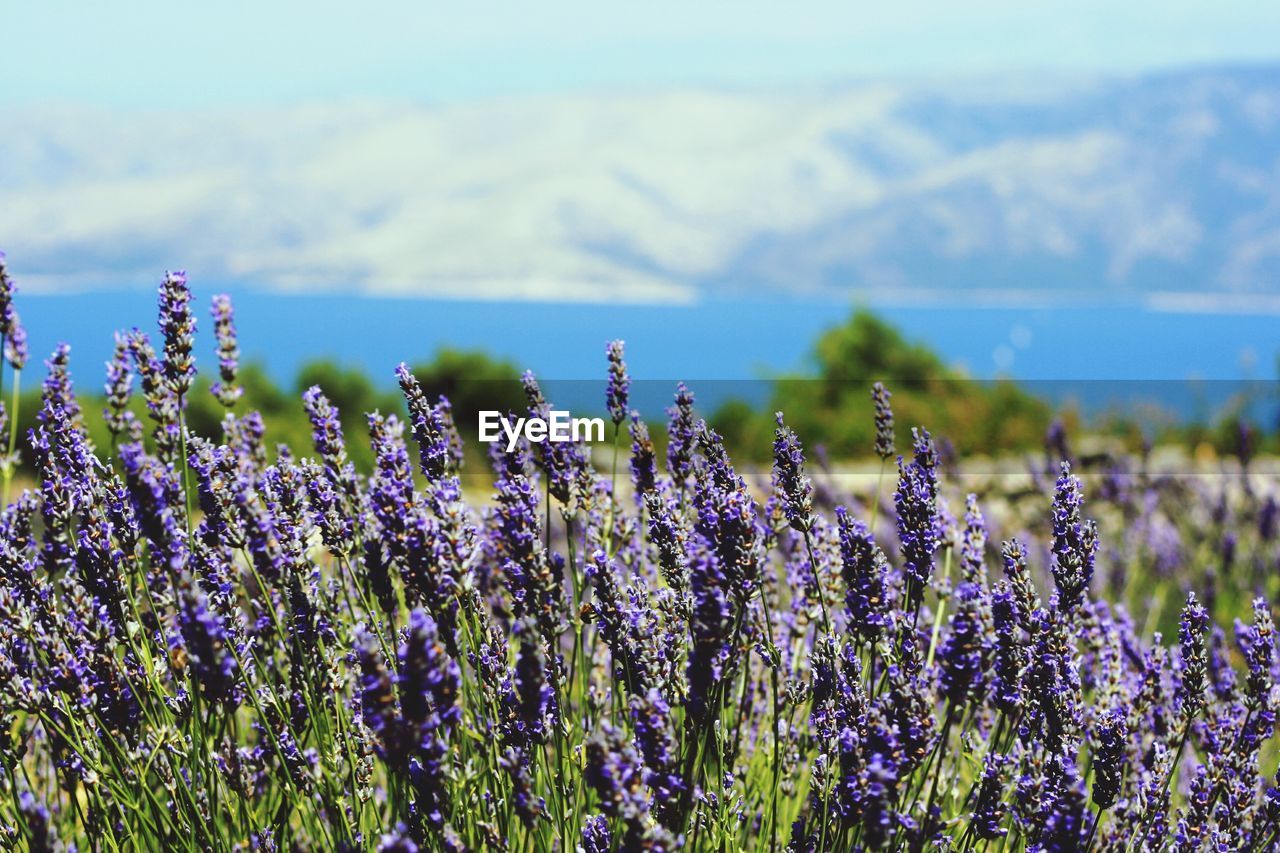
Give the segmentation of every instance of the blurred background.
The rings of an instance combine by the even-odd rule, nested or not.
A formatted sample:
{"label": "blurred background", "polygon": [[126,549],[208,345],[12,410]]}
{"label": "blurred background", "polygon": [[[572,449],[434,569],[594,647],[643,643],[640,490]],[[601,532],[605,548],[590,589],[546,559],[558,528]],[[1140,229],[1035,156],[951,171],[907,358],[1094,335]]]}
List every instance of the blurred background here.
{"label": "blurred background", "polygon": [[972,400],[964,379],[1007,380],[1033,398],[1072,403],[1082,415],[1155,404],[1166,421],[1197,419],[1226,437],[1247,417],[1262,439],[1275,431],[1280,282],[1280,5],[1257,2],[978,2],[950,7],[913,0],[864,8],[833,2],[626,5],[559,1],[431,10],[412,2],[382,2],[369,9],[324,2],[185,4],[142,2],[106,9],[65,2],[20,5],[5,12],[5,70],[0,81],[0,247],[7,251],[36,357],[68,340],[80,384],[97,388],[115,329],[154,325],[154,290],[165,269],[186,268],[197,295],[234,294],[244,353],[275,392],[311,381],[355,383],[354,400],[394,389],[392,369],[401,359],[461,382],[508,378],[519,368],[564,381],[602,375],[604,341],[625,338],[632,373],[669,393],[675,379],[702,385],[706,405],[753,408],[788,399],[779,381],[851,381],[863,406],[869,379],[943,378]]}

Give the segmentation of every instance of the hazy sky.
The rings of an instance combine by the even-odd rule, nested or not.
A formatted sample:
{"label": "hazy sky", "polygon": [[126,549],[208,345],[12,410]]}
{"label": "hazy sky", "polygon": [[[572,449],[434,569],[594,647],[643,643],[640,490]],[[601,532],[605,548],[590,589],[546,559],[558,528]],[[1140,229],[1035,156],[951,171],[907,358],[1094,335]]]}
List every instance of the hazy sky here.
{"label": "hazy sky", "polygon": [[432,5],[406,0],[360,4],[309,1],[189,3],[137,0],[117,5],[47,0],[9,4],[0,16],[5,56],[0,78],[1,103],[69,102],[151,107],[262,104],[364,97],[454,99],[534,92],[711,83],[758,84],[886,75],[980,74],[1010,69],[1125,72],[1191,64],[1279,59],[1280,3],[1185,0],[1117,3],[1113,0],[1041,0],[1035,3],[980,0],[957,4],[903,0],[880,4],[857,4],[842,0],[679,2],[622,3],[581,0]]}

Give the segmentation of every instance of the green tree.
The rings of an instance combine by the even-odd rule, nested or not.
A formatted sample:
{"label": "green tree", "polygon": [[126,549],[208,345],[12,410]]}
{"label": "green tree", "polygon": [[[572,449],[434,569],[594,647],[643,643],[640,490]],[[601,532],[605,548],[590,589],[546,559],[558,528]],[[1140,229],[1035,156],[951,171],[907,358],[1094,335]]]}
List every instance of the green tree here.
{"label": "green tree", "polygon": [[[1038,446],[1049,421],[1049,406],[1011,381],[975,381],[949,366],[927,345],[906,339],[896,327],[864,308],[856,308],[847,321],[824,332],[816,342],[811,359],[812,373],[780,377],[775,382],[769,411],[756,417],[767,419],[770,411],[784,410],[789,424],[810,442],[822,442],[836,456],[864,456],[871,453],[874,437],[873,409],[869,394],[872,382],[883,381],[892,392],[900,453],[905,450],[911,426],[924,426],[937,434],[945,434],[961,452],[1012,450]],[[758,437],[769,432],[769,425],[737,426],[740,434]]]}

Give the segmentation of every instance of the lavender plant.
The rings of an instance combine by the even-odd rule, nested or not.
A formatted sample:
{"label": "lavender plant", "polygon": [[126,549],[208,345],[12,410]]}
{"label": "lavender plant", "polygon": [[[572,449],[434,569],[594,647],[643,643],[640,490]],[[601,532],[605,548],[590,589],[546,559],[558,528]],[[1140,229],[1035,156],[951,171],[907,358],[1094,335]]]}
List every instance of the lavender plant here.
{"label": "lavender plant", "polygon": [[[682,383],[676,390],[665,450],[631,409],[621,342],[607,346],[612,448],[548,444],[492,453],[493,477],[461,477],[467,459],[446,398],[432,399],[404,365],[396,372],[407,414],[366,413],[374,471],[358,474],[336,409],[317,387],[303,393],[314,446],[266,450],[257,413],[227,414],[219,441],[189,433],[182,414],[196,368],[188,280],[174,273],[161,286],[159,356],[143,331],[120,333],[105,381],[110,449],[90,443],[64,346],[49,359],[37,424],[22,444],[37,478],[0,512],[0,841],[15,849],[664,850],[974,850],[1274,849],[1280,829],[1280,781],[1275,781],[1278,661],[1272,605],[1252,592],[1277,564],[1275,484],[1256,472],[1250,489],[1201,493],[1145,475],[1097,500],[1065,460],[1051,491],[965,494],[946,478],[930,433],[918,428],[882,526],[877,493],[854,494],[807,464],[803,442],[778,413],[771,481],[740,471]],[[1164,572],[1169,529],[1190,554],[1236,534],[1235,552],[1261,568],[1236,579],[1190,575],[1173,646],[1157,632],[1159,605],[1124,590],[1134,576]],[[231,302],[214,298],[219,403],[239,404]],[[19,335],[11,281],[0,254],[0,333],[15,356]],[[894,454],[888,390],[875,386],[876,456]],[[618,428],[630,422],[630,478],[617,479]],[[136,377],[154,428],[148,437],[129,408]],[[551,407],[531,373],[524,382],[532,413]],[[966,507],[960,523],[947,510],[949,497]],[[1211,616],[1245,616],[1221,628]]]}

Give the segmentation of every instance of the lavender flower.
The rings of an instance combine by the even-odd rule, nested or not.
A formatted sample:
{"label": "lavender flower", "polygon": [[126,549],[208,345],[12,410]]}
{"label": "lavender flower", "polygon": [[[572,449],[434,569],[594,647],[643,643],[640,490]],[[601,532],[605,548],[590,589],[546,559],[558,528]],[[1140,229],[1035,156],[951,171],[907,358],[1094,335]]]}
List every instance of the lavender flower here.
{"label": "lavender flower", "polygon": [[376,458],[376,470],[369,482],[369,501],[374,514],[382,528],[389,556],[402,563],[407,559],[411,526],[417,501],[415,496],[408,454],[403,438],[403,424],[396,416],[373,413],[368,416],[370,439]]}
{"label": "lavender flower", "polygon": [[940,520],[936,469],[937,457],[931,437],[926,430],[913,430],[914,444],[914,460],[908,463],[899,458],[900,483],[894,497],[897,511],[897,528],[904,561],[904,573],[908,581],[907,611],[917,611],[933,571],[933,556],[941,541]]}
{"label": "lavender flower", "polygon": [[398,766],[407,760],[406,746],[400,730],[398,703],[395,688],[395,680],[375,635],[361,627],[356,630],[354,655],[359,671],[359,699],[364,722],[374,737],[378,754]]}
{"label": "lavender flower", "polygon": [[627,418],[630,381],[623,357],[624,341],[615,340],[608,343],[606,350],[608,360],[609,374],[606,396],[606,407],[615,426],[619,425]]}
{"label": "lavender flower", "polygon": [[694,504],[698,514],[695,529],[707,547],[712,549],[728,587],[741,602],[753,596],[759,581],[759,570],[763,555],[763,544],[757,516],[757,505],[749,493],[744,480],[732,469],[718,434],[703,425],[698,442],[706,457],[706,464],[699,474],[699,488],[694,497]]}
{"label": "lavender flower", "polygon": [[875,642],[883,632],[889,621],[886,609],[888,602],[887,576],[888,566],[886,558],[875,542],[872,533],[862,521],[852,517],[844,507],[837,507],[836,513],[839,530],[842,570],[846,591],[846,604],[850,626],[867,641]]}
{"label": "lavender flower", "polygon": [[1214,796],[1214,784],[1207,765],[1201,763],[1197,768],[1188,792],[1188,806],[1179,816],[1174,837],[1174,849],[1181,853],[1202,850],[1211,833],[1209,824]]}
{"label": "lavender flower", "polygon": [[1017,609],[1017,620],[1029,633],[1032,629],[1032,614],[1040,608],[1040,601],[1031,578],[1024,546],[1017,540],[1010,540],[1002,545],[1002,560],[1006,577],[1010,583]]}
{"label": "lavender flower", "polygon": [[1040,730],[1047,750],[1056,755],[1072,755],[1078,743],[1081,721],[1081,688],[1079,668],[1073,646],[1064,623],[1042,609],[1033,618],[1038,624],[1034,633],[1035,642],[1026,681],[1031,714],[1026,727],[1031,731]]}
{"label": "lavender flower", "polygon": [[332,472],[338,472],[344,470],[347,464],[347,454],[344,435],[337,409],[331,404],[318,385],[313,385],[306,390],[302,396],[305,409],[312,424],[314,444],[317,452]]}
{"label": "lavender flower", "polygon": [[939,647],[938,660],[942,673],[942,688],[949,702],[960,706],[982,693],[985,664],[984,657],[986,631],[982,611],[986,604],[982,588],[976,582],[964,581],[958,586],[955,596],[957,609],[950,622],[950,630]]}
{"label": "lavender flower", "polygon": [[861,684],[863,669],[853,644],[840,645],[834,636],[825,634],[818,638],[811,655],[811,665],[813,670],[811,723],[819,736],[825,740],[835,737],[841,730],[861,727],[861,721],[867,713],[869,700]]}
{"label": "lavender flower", "polygon": [[163,364],[158,360],[148,337],[135,329],[128,337],[129,350],[141,382],[141,389],[147,404],[149,415],[155,425],[154,436],[159,454],[162,459],[169,460],[176,458],[180,444],[178,431],[180,400],[167,383]]}
{"label": "lavender flower", "polygon": [[1019,715],[1024,705],[1023,683],[1030,664],[1030,653],[1019,637],[1024,621],[1019,614],[1019,603],[1013,588],[1007,580],[1001,580],[996,585],[992,594],[992,619],[994,639],[993,668],[991,680],[992,702],[997,709],[1012,717]]}
{"label": "lavender flower", "polygon": [[1246,702],[1250,708],[1266,712],[1271,709],[1271,695],[1274,682],[1275,648],[1274,625],[1269,604],[1260,597],[1253,600],[1253,624],[1245,635],[1247,642],[1243,643],[1245,660],[1248,670],[1246,681]]}
{"label": "lavender flower", "polygon": [[[591,479],[589,462],[581,445],[577,442],[553,442],[547,441],[536,444],[538,462],[548,478],[548,491],[566,507],[576,498],[584,499]],[[550,405],[546,400],[532,372],[526,372],[521,379],[528,403],[528,409],[530,416],[546,419],[550,417]]]}
{"label": "lavender flower", "polygon": [[124,627],[125,594],[119,564],[121,556],[113,540],[114,528],[105,506],[95,502],[89,506],[76,534],[77,544],[74,557],[77,577],[87,592],[94,597],[98,605],[105,607],[116,627]]}
{"label": "lavender flower", "polygon": [[309,505],[325,546],[337,554],[345,556],[354,550],[355,521],[345,510],[341,499],[335,490],[332,482],[326,475],[325,469],[314,463],[304,466],[306,485]]}
{"label": "lavender flower", "polygon": [[1065,425],[1060,418],[1055,418],[1048,427],[1044,438],[1044,447],[1048,458],[1049,472],[1051,473],[1056,466],[1070,462],[1072,458],[1069,448]]}
{"label": "lavender flower", "polygon": [[231,705],[237,701],[238,667],[236,659],[229,649],[230,639],[220,616],[210,608],[207,596],[197,588],[189,586],[182,594],[179,621],[183,646],[192,666],[193,674],[200,685],[202,695],[210,702]]}
{"label": "lavender flower", "polygon": [[16,310],[11,309],[9,330],[7,335],[4,339],[4,357],[15,371],[19,371],[23,369],[29,357],[27,334]]}
{"label": "lavender flower", "polygon": [[266,449],[264,443],[265,425],[259,412],[251,411],[239,417],[227,413],[222,420],[221,425],[226,444],[231,449],[237,460],[239,469],[243,475],[251,480],[255,478],[255,473],[266,465]]}
{"label": "lavender flower", "polygon": [[584,853],[610,853],[614,849],[613,840],[606,817],[602,815],[586,817],[582,831],[582,840],[580,848]]}
{"label": "lavender flower", "polygon": [[640,757],[622,734],[605,723],[602,730],[588,739],[586,749],[586,767],[583,776],[598,798],[603,812],[620,823],[623,830],[620,843],[625,850],[643,849],[647,832],[646,821],[650,809],[644,782],[644,769]]}
{"label": "lavender flower", "polygon": [[1058,480],[1053,505],[1053,576],[1058,592],[1058,605],[1065,613],[1072,613],[1079,605],[1092,580],[1097,542],[1097,530],[1095,522],[1082,518],[1083,496],[1080,481],[1071,474],[1070,463],[1063,462],[1061,476]]}
{"label": "lavender flower", "polygon": [[976,495],[970,493],[966,498],[965,525],[960,553],[961,572],[965,581],[977,582],[986,578],[984,561],[987,538],[984,518],[978,505]]}
{"label": "lavender flower", "polygon": [[511,781],[513,806],[517,815],[526,827],[533,828],[544,814],[546,807],[545,799],[536,794],[534,781],[531,770],[531,757],[520,748],[508,747],[499,760],[500,767],[508,773]]}
{"label": "lavender flower", "polygon": [[[399,383],[407,401],[412,431],[420,450],[420,467],[427,479],[433,482],[452,473],[455,467],[450,436],[451,424],[444,419],[441,406],[432,406],[427,400],[418,380],[409,370],[406,364],[402,363],[395,369]],[[442,407],[447,408],[448,401],[441,398]]]}
{"label": "lavender flower", "polygon": [[636,734],[636,742],[644,761],[646,783],[654,793],[653,811],[671,828],[675,829],[668,821],[675,816],[678,806],[688,786],[680,771],[678,749],[671,723],[671,708],[659,689],[653,686],[642,696],[633,696],[630,701],[630,711]]}
{"label": "lavender flower", "polygon": [[503,572],[512,596],[515,614],[519,617],[529,613],[537,619],[546,638],[557,636],[565,619],[566,609],[563,586],[547,556],[543,541],[538,498],[524,475],[516,474],[499,480],[495,518],[497,522],[498,543],[504,559]]}
{"label": "lavender flower", "polygon": [[696,722],[704,723],[718,714],[717,692],[725,674],[725,667],[732,624],[732,613],[726,590],[729,582],[715,557],[706,551],[697,553],[690,565],[690,585],[693,598],[693,609],[690,627],[692,640],[686,671],[689,687],[688,713]]}
{"label": "lavender flower", "polygon": [[419,853],[421,847],[413,840],[408,827],[401,821],[388,832],[379,836],[377,849],[378,853]]}
{"label": "lavender flower", "polygon": [[650,437],[647,425],[640,419],[638,414],[633,413],[631,426],[632,446],[631,462],[632,482],[638,496],[646,496],[657,488],[657,474],[654,445]]}
{"label": "lavender flower", "polygon": [[694,396],[683,382],[678,384],[675,396],[675,405],[666,410],[669,417],[667,454],[668,471],[677,487],[682,489],[693,472],[693,461],[696,444],[696,418],[693,410]]}
{"label": "lavender flower", "polygon": [[1040,851],[1070,851],[1084,849],[1087,839],[1086,804],[1083,786],[1073,763],[1068,760],[1051,775],[1046,793],[1047,804],[1042,831],[1029,849]]}
{"label": "lavender flower", "polygon": [[59,343],[50,358],[45,361],[47,375],[42,385],[41,394],[42,407],[40,415],[40,421],[49,425],[51,413],[55,413],[65,419],[66,423],[65,429],[75,430],[86,444],[88,439],[84,426],[82,412],[75,395],[69,367],[71,350],[67,343]]}
{"label": "lavender flower", "polygon": [[1198,604],[1194,593],[1189,593],[1179,626],[1179,639],[1182,666],[1177,695],[1178,703],[1184,717],[1189,723],[1203,707],[1207,675],[1207,656],[1205,633],[1209,623],[1208,615],[1204,608]]}
{"label": "lavender flower", "polygon": [[541,639],[536,624],[527,619],[517,621],[513,629],[518,645],[516,665],[509,676],[502,696],[505,714],[502,724],[504,742],[525,750],[545,742],[557,723],[557,705],[554,686],[550,678]]}
{"label": "lavender flower", "polygon": [[213,383],[211,390],[214,396],[224,407],[231,408],[237,402],[243,393],[243,389],[237,386],[238,363],[240,354],[234,322],[234,314],[230,295],[218,294],[211,299],[211,314],[213,319],[219,366],[219,380]]}
{"label": "lavender flower", "polygon": [[23,369],[28,356],[26,333],[12,300],[17,289],[8,273],[6,258],[3,252],[0,252],[0,338],[4,345],[4,357],[8,360],[15,371]]}
{"label": "lavender flower", "polygon": [[890,402],[892,395],[881,382],[875,382],[872,386],[871,394],[875,412],[875,452],[883,460],[891,459],[895,454],[894,418]]}
{"label": "lavender flower", "polygon": [[398,682],[401,710],[413,752],[410,757],[409,773],[417,795],[414,811],[434,829],[443,829],[447,817],[448,803],[443,763],[449,734],[461,718],[458,702],[460,672],[457,664],[449,658],[439,640],[434,621],[422,609],[410,613],[407,635],[398,652]]}
{"label": "lavender flower", "polygon": [[104,411],[104,420],[114,439],[123,435],[130,440],[139,440],[141,428],[135,416],[128,408],[132,394],[134,374],[132,369],[128,338],[117,331],[116,336],[113,357],[107,364],[107,380],[105,388],[107,407]]}
{"label": "lavender flower", "polygon": [[[903,771],[899,759],[900,744],[889,721],[879,714],[874,714],[868,724],[866,742],[859,745],[864,758],[860,771],[854,781],[860,791],[858,805],[862,813],[862,824],[868,846],[875,849],[882,849],[893,844],[901,828],[901,818],[896,809],[899,787],[903,779]],[[842,754],[846,752],[851,739],[846,732],[840,740]]]}
{"label": "lavender flower", "polygon": [[7,257],[4,252],[0,251],[0,335],[7,337],[11,332],[14,321],[13,310],[13,299],[17,289],[8,272],[7,263]]}
{"label": "lavender flower", "polygon": [[984,758],[983,772],[978,785],[971,826],[974,834],[980,839],[988,841],[1005,837],[1009,831],[1001,825],[1009,809],[1004,801],[1004,777],[1007,761],[1004,755],[989,752]]}
{"label": "lavender flower", "polygon": [[611,650],[614,663],[615,677],[625,685],[630,694],[638,695],[646,691],[652,680],[642,632],[642,617],[625,600],[616,583],[617,572],[603,551],[596,551],[585,569],[596,593],[596,601],[590,604],[600,636]]}
{"label": "lavender flower", "polygon": [[40,510],[43,529],[41,555],[42,566],[48,575],[56,577],[72,565],[73,528],[76,511],[76,482],[59,463],[57,449],[48,429],[42,426],[30,431],[29,440],[40,481]]}
{"label": "lavender flower", "polygon": [[791,526],[799,532],[807,532],[813,526],[813,489],[811,481],[803,472],[804,459],[799,441],[793,430],[785,426],[782,412],[777,412],[774,448],[774,478],[775,488],[782,502],[784,512]]}
{"label": "lavender flower", "polygon": [[196,372],[192,355],[194,334],[196,323],[190,307],[191,293],[188,287],[185,271],[167,272],[159,290],[159,323],[164,342],[163,374],[165,383],[171,392],[181,398],[190,387]]}
{"label": "lavender flower", "polygon": [[1257,527],[1259,538],[1264,542],[1272,542],[1276,537],[1277,531],[1280,527],[1280,504],[1273,495],[1268,495],[1258,512]]}
{"label": "lavender flower", "polygon": [[243,528],[236,500],[237,491],[241,493],[247,488],[237,467],[233,452],[227,447],[216,447],[201,437],[191,437],[188,462],[197,475],[196,486],[200,508],[204,514],[203,523],[207,545],[214,547],[221,543],[234,547],[242,547],[244,538]]}
{"label": "lavender flower", "polygon": [[1142,801],[1146,804],[1140,820],[1144,830],[1143,841],[1147,848],[1158,848],[1166,843],[1168,836],[1170,793],[1167,784],[1171,770],[1172,757],[1169,750],[1163,743],[1157,742],[1153,750],[1152,769],[1141,786]]}
{"label": "lavender flower", "polygon": [[649,493],[644,496],[649,518],[649,539],[657,549],[660,570],[668,585],[679,594],[688,591],[689,579],[688,558],[686,552],[686,532],[679,522],[676,509],[669,500],[656,493]]}
{"label": "lavender flower", "polygon": [[1095,733],[1097,741],[1093,761],[1094,779],[1092,791],[1093,802],[1099,810],[1106,810],[1114,805],[1119,794],[1123,777],[1128,724],[1124,713],[1117,709],[1103,718]]}

